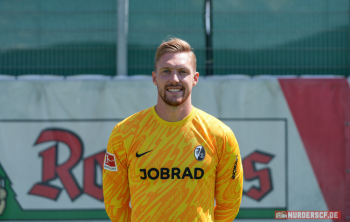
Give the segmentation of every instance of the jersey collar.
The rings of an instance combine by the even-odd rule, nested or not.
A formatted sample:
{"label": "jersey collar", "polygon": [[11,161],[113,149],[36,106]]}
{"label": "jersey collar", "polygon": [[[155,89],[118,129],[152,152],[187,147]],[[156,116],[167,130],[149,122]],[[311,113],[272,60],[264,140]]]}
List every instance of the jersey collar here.
{"label": "jersey collar", "polygon": [[155,110],[155,106],[154,106],[152,107],[151,108],[151,112],[155,119],[160,123],[164,125],[171,126],[177,126],[184,125],[188,122],[192,120],[195,115],[197,111],[197,109],[196,108],[192,106],[192,110],[191,110],[190,114],[183,119],[179,121],[175,122],[172,122],[166,121],[159,117]]}

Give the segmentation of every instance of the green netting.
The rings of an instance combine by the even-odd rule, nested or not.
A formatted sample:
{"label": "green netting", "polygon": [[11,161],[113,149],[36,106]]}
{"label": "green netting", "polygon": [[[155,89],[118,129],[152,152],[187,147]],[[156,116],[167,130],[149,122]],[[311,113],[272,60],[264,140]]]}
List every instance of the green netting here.
{"label": "green netting", "polygon": [[[229,74],[260,75],[323,75],[349,75],[349,0],[225,0],[213,1],[212,26],[214,69],[214,74],[222,75]],[[0,74],[18,75],[31,74],[47,74],[62,75],[91,74],[116,75],[117,11],[117,0],[2,0],[0,4]],[[173,0],[162,1],[158,0],[134,0],[129,2],[128,70],[128,75],[151,75],[156,47],[169,36],[173,36],[185,39],[191,44],[197,56],[197,67],[201,75],[205,74],[205,58],[204,0],[189,0],[185,1]]]}
{"label": "green netting", "polygon": [[116,0],[34,0],[30,1],[24,0],[4,0],[0,2],[0,74],[18,75],[29,74],[52,74],[57,75],[94,74],[115,75],[116,71]]}
{"label": "green netting", "polygon": [[197,64],[199,72],[204,72],[203,68],[205,60],[203,50],[205,46],[204,23],[203,11],[204,9],[204,1],[192,0],[181,1],[177,0],[166,0],[168,1],[152,0],[147,1],[139,0],[130,1],[129,27],[128,72],[129,75],[142,74],[150,75],[153,70],[154,58],[156,49],[163,40],[169,37],[176,37],[181,38],[189,42],[194,49],[197,58],[198,64]]}
{"label": "green netting", "polygon": [[349,0],[343,0],[260,0],[235,0],[227,2],[214,1],[214,69],[216,74],[240,74],[257,75],[270,74],[283,75],[287,74],[298,75],[316,74],[345,75],[349,75]]}

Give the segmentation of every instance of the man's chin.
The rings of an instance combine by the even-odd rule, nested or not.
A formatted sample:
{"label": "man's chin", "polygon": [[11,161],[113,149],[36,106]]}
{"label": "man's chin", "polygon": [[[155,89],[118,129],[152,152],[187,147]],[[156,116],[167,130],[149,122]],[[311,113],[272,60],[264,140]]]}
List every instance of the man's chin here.
{"label": "man's chin", "polygon": [[169,100],[163,100],[166,104],[173,107],[177,107],[184,103],[184,100],[179,101]]}
{"label": "man's chin", "polygon": [[183,97],[179,98],[176,98],[178,99],[173,98],[165,97],[167,98],[162,98],[163,101],[168,105],[173,107],[177,107],[183,104],[183,103],[188,99]]}
{"label": "man's chin", "polygon": [[159,94],[164,103],[168,105],[169,106],[173,107],[177,107],[183,104],[187,100],[190,95],[186,95],[188,96],[186,98],[184,94],[180,97],[176,97],[173,95],[167,95],[165,91],[165,94],[163,91],[162,93],[158,91]]}

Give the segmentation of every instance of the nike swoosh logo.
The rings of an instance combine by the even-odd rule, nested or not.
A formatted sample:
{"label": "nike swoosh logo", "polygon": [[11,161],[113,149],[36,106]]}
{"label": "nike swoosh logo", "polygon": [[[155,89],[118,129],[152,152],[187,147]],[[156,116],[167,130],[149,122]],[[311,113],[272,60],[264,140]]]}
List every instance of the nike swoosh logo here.
{"label": "nike swoosh logo", "polygon": [[136,157],[140,157],[154,150],[149,150],[151,151],[144,152],[146,153],[138,154],[138,152],[136,153]]}

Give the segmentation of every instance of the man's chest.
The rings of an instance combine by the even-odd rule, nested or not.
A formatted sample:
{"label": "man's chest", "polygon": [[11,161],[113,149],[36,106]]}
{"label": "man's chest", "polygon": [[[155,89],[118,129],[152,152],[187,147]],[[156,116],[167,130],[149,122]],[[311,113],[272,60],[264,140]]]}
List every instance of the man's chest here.
{"label": "man's chest", "polygon": [[135,182],[137,181],[141,182],[145,180],[200,180],[205,179],[216,173],[217,160],[216,149],[215,145],[204,139],[206,137],[198,136],[186,136],[189,133],[177,132],[179,133],[166,136],[155,135],[151,136],[141,135],[134,139],[130,144],[130,148],[128,154],[128,172],[129,178],[133,178]]}

